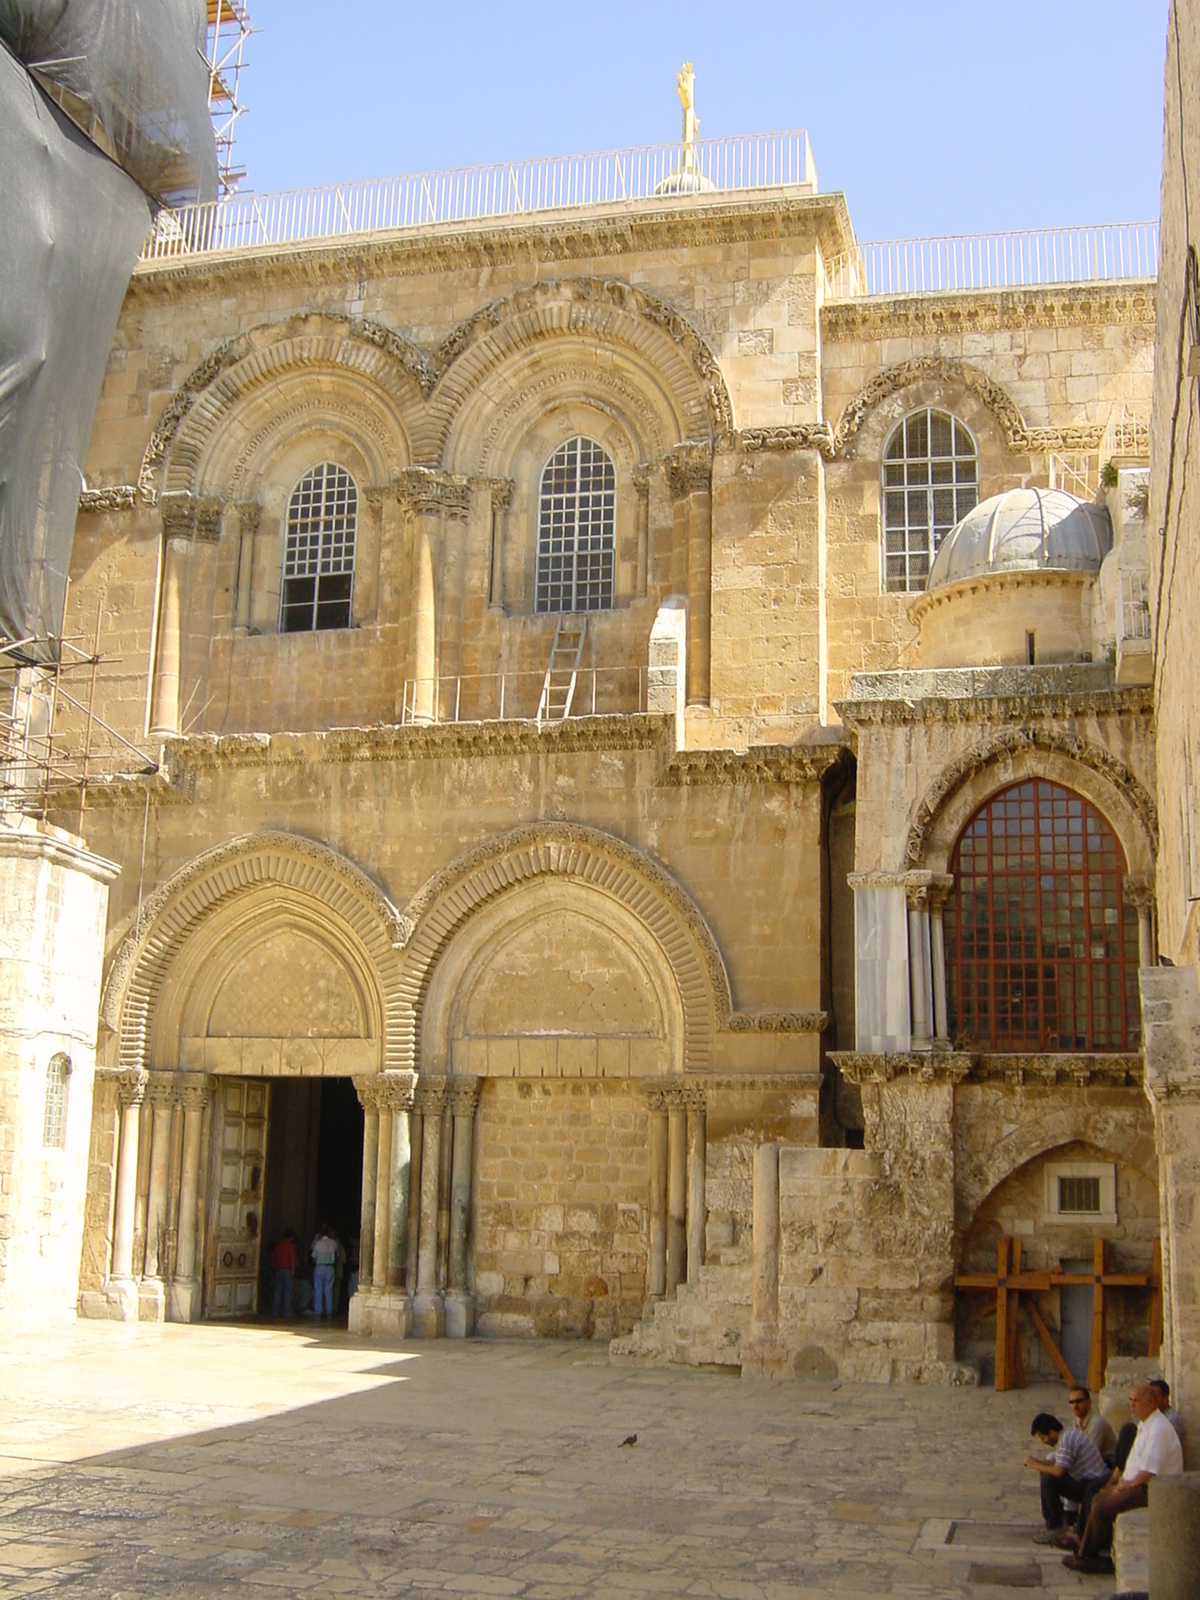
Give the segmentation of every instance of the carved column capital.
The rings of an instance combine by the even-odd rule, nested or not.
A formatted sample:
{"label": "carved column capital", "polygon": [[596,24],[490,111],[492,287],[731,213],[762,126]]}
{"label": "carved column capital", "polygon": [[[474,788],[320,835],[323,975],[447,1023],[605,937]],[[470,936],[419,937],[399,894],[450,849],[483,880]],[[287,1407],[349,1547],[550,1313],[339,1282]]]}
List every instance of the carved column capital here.
{"label": "carved column capital", "polygon": [[1156,897],[1156,885],[1153,875],[1127,875],[1123,882],[1123,891],[1125,900],[1136,909],[1141,910],[1154,907]]}
{"label": "carved column capital", "polygon": [[446,1107],[448,1090],[447,1080],[444,1076],[428,1077],[422,1076],[418,1078],[415,1090],[413,1108],[415,1112],[427,1117],[441,1115]]}
{"label": "carved column capital", "polygon": [[652,469],[648,464],[642,463],[633,468],[631,475],[631,483],[636,493],[643,499],[648,499],[649,495]]}
{"label": "carved column capital", "polygon": [[678,445],[662,459],[669,491],[673,499],[680,499],[695,493],[711,494],[712,464],[713,458],[711,446],[707,443],[689,441]]}
{"label": "carved column capital", "polygon": [[355,1075],[352,1080],[362,1108],[367,1115],[377,1115],[380,1109],[380,1100],[379,1077],[375,1075]]}
{"label": "carved column capital", "polygon": [[379,1109],[396,1113],[406,1113],[413,1108],[416,1080],[416,1073],[409,1071],[389,1071],[381,1074],[374,1080],[377,1099]]}
{"label": "carved column capital", "polygon": [[217,497],[195,496],[189,491],[166,491],[160,496],[159,505],[164,534],[169,542],[186,544],[191,542],[216,543],[220,537],[223,502]]}
{"label": "carved column capital", "polygon": [[147,1075],[147,1084],[145,1094],[146,1100],[155,1107],[172,1106],[176,1103],[178,1089],[177,1076],[172,1072],[151,1071]]}
{"label": "carved column capital", "polygon": [[440,515],[464,520],[470,513],[471,480],[461,476],[423,467],[413,467],[402,472],[393,483],[394,492],[403,506],[415,515]]}
{"label": "carved column capital", "polygon": [[124,1108],[141,1105],[145,1097],[149,1079],[148,1073],[140,1069],[133,1069],[117,1073],[116,1079],[118,1102]]}
{"label": "carved column capital", "polygon": [[488,485],[493,509],[497,511],[505,511],[510,508],[515,489],[515,482],[511,479],[495,479],[490,481]]}
{"label": "carved column capital", "polygon": [[472,1116],[477,1106],[483,1080],[477,1076],[449,1079],[447,1087],[447,1096],[450,1109],[455,1116]]}
{"label": "carved column capital", "polygon": [[207,1074],[200,1073],[184,1073],[176,1079],[176,1102],[181,1105],[185,1112],[201,1112],[209,1102],[212,1090],[212,1081]]}

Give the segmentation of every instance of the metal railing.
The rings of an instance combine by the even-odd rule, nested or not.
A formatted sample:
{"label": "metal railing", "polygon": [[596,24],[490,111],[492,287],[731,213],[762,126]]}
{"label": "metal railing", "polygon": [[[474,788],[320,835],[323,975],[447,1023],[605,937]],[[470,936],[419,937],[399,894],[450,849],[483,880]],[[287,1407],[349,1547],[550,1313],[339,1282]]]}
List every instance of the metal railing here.
{"label": "metal railing", "polygon": [[1151,636],[1151,618],[1148,596],[1148,582],[1145,574],[1125,572],[1121,574],[1120,636],[1122,641],[1133,640],[1149,640]]}
{"label": "metal railing", "polygon": [[[545,672],[533,670],[476,675],[442,676],[435,679],[406,679],[403,686],[401,724],[474,722],[504,720],[536,721]],[[579,668],[570,719],[579,717],[635,714],[646,708],[645,669],[641,666],[624,668]]]}
{"label": "metal railing", "polygon": [[769,188],[800,188],[814,193],[818,183],[807,132],[795,130],[577,155],[512,162],[270,194],[235,193],[213,203],[161,213],[142,250],[142,260],[167,259],[181,255],[252,248],[427,225],[441,225],[654,198]]}
{"label": "metal railing", "polygon": [[826,266],[826,298],[847,299],[861,296],[1032,287],[1062,283],[1095,282],[1154,278],[1158,272],[1159,223],[1145,222],[862,243],[857,250],[831,259]]}

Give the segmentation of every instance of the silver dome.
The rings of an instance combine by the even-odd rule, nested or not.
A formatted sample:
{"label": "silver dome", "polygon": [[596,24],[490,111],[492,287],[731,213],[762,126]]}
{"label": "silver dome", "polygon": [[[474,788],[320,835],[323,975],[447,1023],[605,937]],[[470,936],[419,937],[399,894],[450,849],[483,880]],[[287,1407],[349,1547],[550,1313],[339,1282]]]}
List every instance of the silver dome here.
{"label": "silver dome", "polygon": [[926,586],[930,590],[967,578],[1008,571],[1057,570],[1096,572],[1112,544],[1112,529],[1107,511],[1099,505],[1082,501],[1059,489],[1017,488],[980,503],[948,533],[936,557]]}

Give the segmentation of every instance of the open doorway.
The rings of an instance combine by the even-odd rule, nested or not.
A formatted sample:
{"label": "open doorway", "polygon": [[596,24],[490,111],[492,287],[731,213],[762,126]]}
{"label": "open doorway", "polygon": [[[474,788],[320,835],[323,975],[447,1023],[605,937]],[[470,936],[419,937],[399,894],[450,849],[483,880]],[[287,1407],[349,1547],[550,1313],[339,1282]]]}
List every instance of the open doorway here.
{"label": "open doorway", "polygon": [[316,1229],[325,1222],[335,1229],[348,1258],[339,1282],[335,1317],[344,1320],[348,1308],[350,1268],[357,1263],[357,1243],[360,1225],[364,1114],[351,1080],[299,1078],[273,1081],[262,1214],[263,1270],[259,1296],[259,1313],[269,1315],[272,1309],[271,1251],[286,1229],[294,1231],[297,1243],[297,1309],[303,1311],[312,1276],[310,1249]]}

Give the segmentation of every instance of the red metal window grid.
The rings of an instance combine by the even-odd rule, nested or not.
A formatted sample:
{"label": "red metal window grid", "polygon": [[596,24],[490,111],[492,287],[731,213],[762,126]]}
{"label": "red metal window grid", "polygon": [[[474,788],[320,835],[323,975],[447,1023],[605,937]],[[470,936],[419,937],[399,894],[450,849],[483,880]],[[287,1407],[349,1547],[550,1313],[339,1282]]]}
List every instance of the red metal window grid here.
{"label": "red metal window grid", "polygon": [[1089,802],[1062,786],[1040,779],[1017,784],[992,797],[965,826],[950,864],[956,882],[946,921],[946,955],[951,1031],[965,1044],[998,1051],[1123,1051],[1137,1048],[1140,1032],[1137,916],[1124,902],[1125,859],[1113,829]]}

